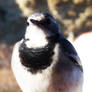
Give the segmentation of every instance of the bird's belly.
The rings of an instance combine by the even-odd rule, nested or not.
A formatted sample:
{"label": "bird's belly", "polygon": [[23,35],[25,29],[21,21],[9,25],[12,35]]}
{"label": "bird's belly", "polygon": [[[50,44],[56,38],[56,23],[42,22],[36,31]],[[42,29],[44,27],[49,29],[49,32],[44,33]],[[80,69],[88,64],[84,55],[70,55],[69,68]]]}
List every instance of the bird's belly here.
{"label": "bird's belly", "polygon": [[72,70],[72,73],[70,69],[70,72],[68,68],[67,69],[67,65],[66,64],[66,69],[62,64],[62,67],[60,63],[59,66],[55,68],[56,65],[54,65],[54,69],[56,70],[53,70],[52,66],[45,70],[43,71],[45,72],[33,74],[32,73],[27,71],[27,67],[26,69],[21,63],[19,57],[18,51],[16,49],[14,53],[18,53],[17,54],[13,54],[12,63],[11,63],[12,65],[12,69],[18,83],[23,92],[81,92],[82,86],[82,72],[80,71],[81,70],[76,68]]}
{"label": "bird's belly", "polygon": [[27,68],[24,68],[21,64],[17,64],[17,67],[15,63],[16,62],[12,62],[13,67],[12,65],[13,72],[19,85],[23,92],[47,92],[47,87],[48,89],[50,77],[47,77],[51,75],[46,74],[48,75],[45,74],[43,74],[47,76],[43,76],[41,73],[35,74],[31,74],[31,72],[29,72],[25,69]]}
{"label": "bird's belly", "polygon": [[[82,87],[82,82],[80,81],[82,81],[81,77],[80,77],[77,75],[71,76],[73,75],[72,73],[70,74],[66,72],[65,75],[62,76],[60,73],[52,76],[50,73],[42,74],[40,73],[36,74],[32,74],[29,72],[24,68],[23,67],[22,65],[21,67],[21,63],[18,68],[18,64],[17,67],[18,70],[14,69],[17,68],[13,66],[13,71],[15,75],[17,81],[19,85],[23,92],[81,92],[82,88],[81,85]],[[78,72],[76,70],[76,72],[74,74]]]}

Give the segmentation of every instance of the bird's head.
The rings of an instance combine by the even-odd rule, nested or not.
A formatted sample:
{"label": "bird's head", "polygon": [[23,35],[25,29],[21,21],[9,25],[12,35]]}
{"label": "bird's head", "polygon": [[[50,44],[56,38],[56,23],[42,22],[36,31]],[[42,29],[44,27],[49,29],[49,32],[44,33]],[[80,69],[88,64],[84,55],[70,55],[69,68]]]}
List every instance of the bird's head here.
{"label": "bird's head", "polygon": [[30,47],[34,48],[38,48],[43,47],[47,44],[48,44],[48,41],[53,41],[57,42],[57,40],[59,36],[59,29],[57,24],[55,20],[50,14],[46,13],[36,13],[32,14],[32,15],[28,17],[27,22],[27,28],[25,34],[25,38],[26,42],[25,43],[29,49]]}

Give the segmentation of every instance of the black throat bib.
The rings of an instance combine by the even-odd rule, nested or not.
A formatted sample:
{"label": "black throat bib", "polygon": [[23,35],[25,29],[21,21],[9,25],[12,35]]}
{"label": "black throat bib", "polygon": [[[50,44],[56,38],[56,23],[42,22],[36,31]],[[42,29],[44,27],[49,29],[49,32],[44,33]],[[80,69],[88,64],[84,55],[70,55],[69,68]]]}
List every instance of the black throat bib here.
{"label": "black throat bib", "polygon": [[39,70],[41,73],[41,70],[45,69],[49,66],[51,65],[52,61],[52,57],[54,53],[55,42],[51,41],[49,41],[49,42],[45,47],[39,48],[33,49],[35,48],[27,48],[24,42],[20,45],[19,50],[19,54],[20,52],[19,56],[21,60],[21,64],[22,64],[29,69],[27,70],[30,71],[32,73],[37,73]]}

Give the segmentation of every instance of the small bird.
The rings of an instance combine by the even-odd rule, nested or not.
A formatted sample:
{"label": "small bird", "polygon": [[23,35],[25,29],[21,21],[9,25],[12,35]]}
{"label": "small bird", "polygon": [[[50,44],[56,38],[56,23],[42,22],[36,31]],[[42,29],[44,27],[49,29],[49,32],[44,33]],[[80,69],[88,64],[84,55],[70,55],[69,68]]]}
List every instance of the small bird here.
{"label": "small bird", "polygon": [[65,39],[60,30],[55,20],[50,14],[46,13],[35,13],[28,17],[27,22],[27,26],[24,37],[23,39],[15,44],[12,56],[12,62],[11,64],[13,72],[19,85],[23,92],[82,92],[83,76],[83,71],[80,59],[78,56],[76,51],[72,45],[69,41]]}

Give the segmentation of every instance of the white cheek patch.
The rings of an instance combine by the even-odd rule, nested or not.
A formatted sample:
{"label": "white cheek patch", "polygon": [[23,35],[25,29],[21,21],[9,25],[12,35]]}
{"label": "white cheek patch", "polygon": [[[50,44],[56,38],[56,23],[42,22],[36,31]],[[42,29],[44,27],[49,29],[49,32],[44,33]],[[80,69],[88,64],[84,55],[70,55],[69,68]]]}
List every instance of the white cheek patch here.
{"label": "white cheek patch", "polygon": [[31,24],[31,25],[27,27],[26,31],[25,36],[26,39],[30,39],[24,43],[26,44],[28,48],[39,48],[45,46],[48,42],[46,38],[46,35],[43,31],[43,30],[34,25]]}

